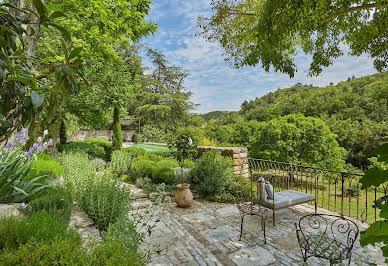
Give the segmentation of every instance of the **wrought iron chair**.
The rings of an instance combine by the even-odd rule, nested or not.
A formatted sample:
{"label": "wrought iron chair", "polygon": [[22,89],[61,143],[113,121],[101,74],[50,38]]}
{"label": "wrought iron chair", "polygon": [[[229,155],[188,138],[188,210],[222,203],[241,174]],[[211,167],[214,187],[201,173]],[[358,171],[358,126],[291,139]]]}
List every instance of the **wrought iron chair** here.
{"label": "wrought iron chair", "polygon": [[310,214],[302,217],[299,221],[299,223],[295,223],[297,237],[303,257],[305,263],[309,257],[316,257],[330,260],[331,263],[337,263],[342,261],[348,259],[350,265],[353,246],[355,241],[357,238],[359,233],[359,229],[356,223],[351,220],[341,216],[325,214]]}
{"label": "wrought iron chair", "polygon": [[248,215],[254,216],[253,215],[260,217],[261,221],[261,228],[263,232],[264,241],[264,245],[266,243],[265,224],[266,218],[268,214],[268,210],[266,208],[262,207],[256,203],[251,201],[247,201],[249,202],[237,202],[237,206],[239,210],[241,219],[241,224],[239,241],[241,239],[243,231],[244,218],[247,214]]}
{"label": "wrought iron chair", "polygon": [[236,199],[236,204],[240,214],[241,220],[240,235],[239,240],[241,240],[242,234],[243,232],[244,218],[247,214],[248,215],[254,216],[253,215],[260,217],[261,221],[261,227],[263,232],[264,240],[264,244],[266,243],[265,224],[266,219],[268,215],[268,210],[265,208],[259,205],[255,200],[253,189],[253,178],[251,173],[250,178],[250,195],[248,200],[244,197],[237,200]]}

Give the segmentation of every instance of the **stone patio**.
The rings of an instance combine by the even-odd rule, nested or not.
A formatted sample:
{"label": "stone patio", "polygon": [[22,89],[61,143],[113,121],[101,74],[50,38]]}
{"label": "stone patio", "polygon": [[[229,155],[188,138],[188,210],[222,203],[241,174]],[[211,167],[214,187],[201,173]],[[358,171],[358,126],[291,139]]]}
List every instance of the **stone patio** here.
{"label": "stone patio", "polygon": [[[160,220],[143,246],[147,248],[158,246],[167,249],[159,255],[154,254],[149,265],[303,265],[303,261],[297,240],[294,225],[302,216],[314,211],[309,205],[302,205],[282,210],[277,212],[275,228],[272,224],[272,216],[270,211],[266,223],[267,244],[263,243],[263,235],[259,221],[257,217],[246,216],[244,224],[244,234],[239,242],[240,218],[238,210],[233,204],[224,204],[201,201],[195,201],[193,207],[186,209],[177,208],[174,203],[149,207],[160,212]],[[381,251],[371,246],[367,248],[361,248],[358,239],[353,249],[352,265],[366,265],[373,263],[380,265],[385,265]],[[308,265],[329,265],[328,261],[315,258],[308,258]],[[360,230],[364,230],[366,226],[360,225]],[[320,213],[329,211],[319,209]]]}

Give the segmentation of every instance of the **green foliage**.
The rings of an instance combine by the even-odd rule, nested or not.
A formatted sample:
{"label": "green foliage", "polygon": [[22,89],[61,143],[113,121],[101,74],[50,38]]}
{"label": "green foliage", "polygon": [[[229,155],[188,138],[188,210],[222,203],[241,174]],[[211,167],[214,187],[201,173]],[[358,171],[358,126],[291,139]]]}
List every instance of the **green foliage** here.
{"label": "green foliage", "polygon": [[101,138],[96,139],[92,138],[89,138],[85,141],[71,141],[64,145],[62,147],[63,152],[84,152],[94,158],[100,158],[106,161],[109,161],[111,157],[112,148],[112,144],[108,141],[105,140]]}
{"label": "green foliage", "polygon": [[136,97],[136,101],[130,109],[134,108],[134,115],[142,120],[143,125],[151,125],[165,132],[161,135],[165,138],[174,131],[177,126],[185,126],[189,117],[189,113],[195,106],[190,100],[191,92],[184,88],[184,81],[188,74],[182,69],[178,67],[170,65],[165,58],[160,52],[149,49],[147,53],[149,60],[153,66],[150,73],[141,77],[143,87],[139,88],[140,94]]}
{"label": "green foliage", "polygon": [[35,157],[31,159],[26,159],[25,152],[19,148],[15,148],[10,150],[4,149],[0,149],[0,202],[20,202],[27,201],[48,187],[38,182],[45,176],[39,176],[35,177],[30,180],[27,178],[32,168],[32,164],[34,163]]}
{"label": "green foliage", "polygon": [[334,135],[323,121],[317,118],[307,117],[300,114],[293,114],[279,118],[273,119],[267,122],[261,122],[256,133],[253,137],[253,141],[248,149],[250,156],[256,158],[267,159],[285,162],[308,165],[337,170],[343,169],[344,162],[345,150],[339,146]]}
{"label": "green foliage", "polygon": [[215,140],[219,143],[228,143],[230,139],[232,134],[233,134],[230,127],[211,123],[212,124],[208,124],[205,129],[205,136],[210,139],[213,140]]}
{"label": "green foliage", "polygon": [[110,225],[106,232],[103,235],[103,241],[119,241],[124,244],[127,250],[132,251],[137,251],[142,243],[143,239],[137,231],[135,224],[131,220],[126,217],[120,219],[115,223]]}
{"label": "green foliage", "polygon": [[79,236],[74,230],[68,230],[68,225],[61,220],[51,216],[44,211],[33,214],[31,217],[20,218],[13,216],[0,220],[0,249],[15,249],[31,241],[38,242],[48,242],[61,239],[70,239],[79,242],[81,241]]}
{"label": "green foliage", "polygon": [[77,193],[79,195],[76,199],[81,207],[95,223],[96,227],[101,230],[106,230],[110,224],[116,222],[119,218],[127,213],[129,207],[130,193],[131,192],[121,187],[119,183],[110,176],[106,174],[101,176],[97,176],[91,180],[84,183],[84,187],[80,188],[81,192]]}
{"label": "green foliage", "polygon": [[[246,200],[250,198],[251,196],[251,184],[249,178],[248,178],[241,176],[237,176],[235,175],[232,182],[228,186],[225,191],[220,194],[213,194],[209,196],[208,197],[209,200],[217,202],[234,203],[237,201]],[[252,187],[253,192],[253,196],[256,195],[255,188],[255,186]]]}
{"label": "green foliage", "polygon": [[179,164],[176,160],[172,159],[168,160],[162,160],[156,163],[152,171],[152,179],[153,183],[155,183],[160,184],[158,183],[172,184],[176,183],[174,171],[172,169],[179,166]]}
{"label": "green foliage", "polygon": [[144,137],[148,142],[161,143],[169,143],[172,138],[172,133],[170,132],[167,133],[163,130],[155,126],[151,125],[145,125],[142,129],[142,134]]}
{"label": "green foliage", "polygon": [[[388,262],[388,195],[384,195],[384,196],[374,201],[375,205],[374,207],[380,209],[380,217],[384,220],[374,222],[369,228],[361,233],[360,243],[363,247],[369,244],[375,245],[374,244],[382,242],[384,245],[382,248],[383,254],[386,258],[386,262]],[[366,189],[373,186],[373,187],[386,186],[388,183],[388,143],[384,143],[384,144],[377,148],[375,152],[377,156],[377,160],[366,172],[364,176],[360,179],[360,183],[362,183],[361,189]]]}
{"label": "green foliage", "polygon": [[51,188],[47,190],[44,194],[37,198],[30,201],[26,208],[27,208],[25,212],[31,215],[41,211],[44,211],[49,214],[49,215],[62,220],[64,223],[68,223],[70,218],[72,206],[73,206],[73,200],[70,192],[66,191],[63,187],[54,187],[56,188]]}
{"label": "green foliage", "polygon": [[121,130],[120,115],[120,111],[118,107],[116,107],[114,108],[113,119],[112,128],[113,128],[112,147],[113,150],[121,150],[122,148],[122,135]]}
{"label": "green foliage", "polygon": [[137,156],[143,155],[147,153],[147,151],[141,148],[135,147],[129,147],[127,148],[123,148],[123,151],[129,154],[134,158],[139,157]]}
{"label": "green foliage", "polygon": [[[45,179],[51,179],[51,180],[59,177],[63,175],[64,174],[64,170],[60,163],[50,155],[43,153],[41,153],[37,155],[37,159],[33,162],[32,167],[28,174],[27,179],[28,180],[30,180],[40,176],[46,176]],[[42,182],[43,180],[39,181]]]}
{"label": "green foliage", "polygon": [[130,168],[132,160],[132,156],[131,154],[124,151],[116,150],[114,152],[113,150],[111,161],[108,166],[108,170],[111,171],[113,175],[119,177],[124,174],[127,174]]}
{"label": "green foliage", "polygon": [[84,248],[80,242],[75,240],[66,238],[67,239],[54,239],[48,242],[38,242],[38,243],[31,241],[15,250],[8,250],[5,252],[0,253],[0,264],[9,266],[14,265],[83,265],[87,266],[100,265],[144,265],[143,256],[138,250],[128,249],[123,241],[108,239],[104,240],[97,245],[92,246],[90,250]]}
{"label": "green foliage", "polygon": [[154,155],[163,157],[164,158],[173,157],[174,153],[173,151],[169,150],[164,150],[166,151],[162,150],[164,151],[150,151],[146,154],[148,155],[149,154],[153,154],[149,156],[154,156]]}
{"label": "green foliage", "polygon": [[195,165],[190,172],[191,183],[195,185],[195,186],[199,192],[205,195],[212,195],[219,194],[225,191],[232,181],[234,176],[232,159],[228,158],[222,156],[220,151],[215,150],[204,153],[200,159],[198,159]]}
{"label": "green foliage", "polygon": [[116,222],[118,218],[127,213],[130,196],[130,192],[120,186],[117,178],[112,177],[112,175],[109,171],[97,173],[95,164],[88,159],[87,155],[74,153],[76,154],[66,154],[62,155],[61,160],[65,170],[64,178],[68,186],[71,190],[73,196],[80,206],[95,223],[97,228],[101,230],[106,230],[110,223]]}
{"label": "green foliage", "polygon": [[210,122],[220,121],[226,117],[230,112],[226,111],[211,111],[213,112],[209,112],[202,115],[201,116],[205,121],[209,123]]}
{"label": "green foliage", "polygon": [[172,158],[170,157],[164,157],[160,155],[159,156],[157,152],[153,153],[155,152],[148,152],[143,155],[138,156],[138,157],[134,159],[137,160],[150,160],[154,162],[157,162],[162,160],[166,158]]}
{"label": "green foliage", "polygon": [[[24,125],[34,122],[36,113],[40,112],[49,92],[46,87],[55,88],[55,93],[61,94],[74,92],[79,88],[77,80],[77,76],[79,76],[79,65],[74,64],[74,60],[79,59],[76,55],[71,58],[66,57],[66,53],[74,51],[70,48],[71,37],[69,32],[64,29],[62,25],[57,24],[58,18],[52,10],[48,10],[41,0],[36,0],[25,4],[19,9],[10,8],[8,3],[0,3],[0,11],[2,15],[0,19],[0,23],[3,27],[0,36],[3,41],[0,44],[0,56],[1,60],[0,69],[0,81],[2,85],[2,95],[0,99],[0,141],[6,139],[20,124]],[[36,45],[40,29],[49,29],[47,28],[55,29],[56,35],[55,40],[59,42],[61,39],[63,50],[61,49],[56,60],[56,65],[41,64],[45,59],[38,57],[31,59],[35,55]],[[65,58],[62,57],[65,50]],[[40,74],[45,72],[45,76]],[[13,3],[20,4],[18,1]]]}
{"label": "green foliage", "polygon": [[[232,62],[235,67],[241,67],[247,65],[254,66],[260,63],[267,72],[272,68],[276,71],[280,71],[293,77],[296,71],[295,58],[298,53],[303,53],[312,56],[309,75],[318,75],[322,72],[322,68],[332,65],[334,59],[345,54],[344,42],[350,50],[348,54],[360,56],[365,53],[374,58],[374,66],[380,72],[388,67],[388,61],[386,49],[382,49],[387,35],[387,26],[386,22],[388,9],[386,1],[366,1],[356,2],[343,0],[339,1],[332,1],[314,0],[303,2],[297,0],[285,1],[268,0],[264,1],[252,1],[248,0],[232,1],[213,0],[211,4],[213,13],[210,17],[200,18],[199,23],[203,31],[202,33],[209,41],[219,43],[223,49],[228,61]],[[376,8],[377,12],[373,12]]]}
{"label": "green foliage", "polygon": [[60,263],[62,265],[88,265],[90,262],[90,258],[87,254],[86,249],[83,248],[80,242],[72,239],[52,239],[52,241],[46,242],[35,242],[31,241],[17,249],[9,250],[0,253],[0,264],[9,266],[14,265],[56,265]]}
{"label": "green foliage", "polygon": [[[337,142],[348,151],[346,162],[358,167],[365,166],[369,164],[368,158],[372,157],[374,150],[387,135],[388,129],[388,72],[363,77],[358,79],[348,78],[348,81],[341,82],[334,86],[318,87],[307,85],[298,84],[289,88],[281,89],[251,101],[246,101],[242,104],[242,108],[241,112],[247,120],[268,121],[277,117],[295,113],[301,113],[307,116],[322,118],[336,136]],[[244,131],[237,131],[231,136],[239,138]],[[229,141],[233,143],[245,143],[237,139]],[[236,129],[235,125],[231,126]]]}
{"label": "green foliage", "polygon": [[139,159],[141,160],[136,160],[136,161],[132,163],[131,170],[131,175],[135,177],[134,178],[146,177],[151,178],[155,165],[155,164],[153,161],[145,159]]}
{"label": "green foliage", "polygon": [[250,120],[252,121],[245,121],[231,125],[232,129],[231,128],[232,133],[230,137],[229,138],[229,142],[240,145],[240,146],[247,147],[253,142],[253,139],[260,127],[258,122],[254,120]]}

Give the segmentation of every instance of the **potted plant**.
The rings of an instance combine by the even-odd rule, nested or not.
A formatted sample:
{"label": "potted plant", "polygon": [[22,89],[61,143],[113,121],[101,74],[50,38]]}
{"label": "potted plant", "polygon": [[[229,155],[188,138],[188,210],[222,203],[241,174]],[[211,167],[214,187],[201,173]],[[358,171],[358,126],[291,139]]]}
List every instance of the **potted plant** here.
{"label": "potted plant", "polygon": [[194,150],[191,139],[184,135],[179,135],[176,139],[174,143],[170,145],[170,149],[174,150],[175,154],[180,166],[180,184],[177,185],[177,190],[175,198],[176,204],[177,202],[178,207],[184,207],[182,208],[190,207],[192,204],[193,196],[190,190],[190,184],[185,183],[185,176],[183,170],[184,160],[189,158],[192,154]]}

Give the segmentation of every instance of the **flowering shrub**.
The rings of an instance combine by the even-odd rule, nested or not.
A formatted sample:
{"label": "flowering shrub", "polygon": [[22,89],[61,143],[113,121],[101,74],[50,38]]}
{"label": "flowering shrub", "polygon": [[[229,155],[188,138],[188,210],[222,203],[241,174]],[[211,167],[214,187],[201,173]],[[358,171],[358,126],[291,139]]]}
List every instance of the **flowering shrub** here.
{"label": "flowering shrub", "polygon": [[29,200],[33,196],[49,186],[38,183],[38,181],[45,176],[37,176],[30,180],[26,178],[32,168],[32,165],[36,158],[37,153],[45,151],[48,147],[52,145],[52,138],[47,142],[43,142],[44,138],[49,132],[45,129],[43,137],[39,137],[37,143],[34,143],[26,153],[22,148],[27,143],[28,137],[28,128],[23,128],[17,135],[15,141],[7,144],[4,148],[0,150],[0,202],[21,202]]}

